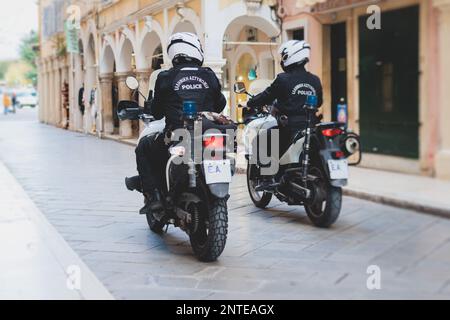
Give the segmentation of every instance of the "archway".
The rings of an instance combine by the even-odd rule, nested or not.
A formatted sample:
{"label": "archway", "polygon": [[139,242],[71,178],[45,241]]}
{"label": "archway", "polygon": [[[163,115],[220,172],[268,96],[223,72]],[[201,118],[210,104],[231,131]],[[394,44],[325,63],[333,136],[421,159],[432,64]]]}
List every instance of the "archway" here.
{"label": "archway", "polygon": [[[132,41],[124,35],[120,38],[117,60],[117,71],[115,74],[115,80],[117,81],[118,93],[118,100],[134,100],[138,101],[139,97],[137,90],[133,96],[131,91],[126,84],[126,78],[131,75],[134,75],[136,71],[136,59],[135,52]],[[122,138],[131,138],[139,136],[139,121],[128,121],[120,121],[119,133]]]}
{"label": "archway", "polygon": [[117,72],[122,73],[131,73],[135,67],[134,50],[133,45],[130,39],[126,38],[122,38],[121,45],[119,49],[118,55],[117,66]]}
{"label": "archway", "polygon": [[102,113],[101,111],[102,118],[103,130],[106,135],[119,134],[119,127],[120,123],[117,115],[118,93],[117,84],[115,81],[114,74],[116,71],[116,65],[114,52],[111,44],[107,41],[105,41],[100,60],[100,79],[101,97]]}
{"label": "archway", "polygon": [[84,100],[84,93],[81,92],[84,90],[85,80],[85,70],[84,47],[81,38],[78,43],[79,47],[79,53],[74,56],[74,70],[72,75],[73,79],[73,92],[76,92],[75,98],[72,104],[74,107],[71,111],[69,116],[70,120],[70,127],[78,131],[83,130],[83,117],[85,109],[82,105],[82,100]]}
{"label": "archway", "polygon": [[146,33],[140,45],[139,51],[136,57],[137,65],[137,69],[140,70],[152,69],[159,64],[159,69],[162,64],[164,64],[163,56],[162,43],[160,38],[156,32],[152,31],[153,32]]}
{"label": "archway", "polygon": [[[245,15],[231,19],[230,23],[223,32],[223,51],[222,55],[227,59],[223,79],[224,88],[230,95],[230,107],[229,112],[232,117],[238,119],[241,117],[241,111],[236,107],[239,99],[244,99],[241,96],[237,97],[231,88],[235,82],[240,80],[249,85],[253,80],[262,79],[273,79],[277,70],[276,52],[279,45],[278,39],[279,31],[273,24],[273,22],[259,16],[249,16]],[[249,64],[244,69],[243,63]],[[269,57],[273,58],[268,60]]]}
{"label": "archway", "polygon": [[189,8],[185,7],[179,10],[178,14],[174,16],[169,26],[169,35],[179,32],[188,32],[193,33],[198,35],[203,46],[204,44],[204,29],[202,21],[195,11]]}
{"label": "archway", "polygon": [[174,33],[183,32],[189,32],[195,34],[197,34],[197,31],[195,27],[191,22],[187,21],[180,21],[176,26],[173,31],[173,35]]}
{"label": "archway", "polygon": [[[257,79],[251,77],[251,73],[256,70],[257,62],[256,55],[246,52],[241,54],[235,64],[234,68],[234,72],[236,81],[243,82],[246,86],[246,88],[250,88],[251,83]],[[247,96],[245,95],[236,94],[236,95],[232,102],[236,105],[247,100]],[[236,113],[237,111],[236,117],[238,121],[242,121],[242,110],[237,108]]]}
{"label": "archway", "polygon": [[86,133],[90,132],[95,133],[97,129],[98,102],[96,100],[97,82],[98,84],[97,75],[97,71],[96,46],[93,34],[90,34],[87,43],[85,47],[85,52],[84,56],[86,73],[85,71],[85,87],[84,98],[85,102],[84,123],[84,130]]}

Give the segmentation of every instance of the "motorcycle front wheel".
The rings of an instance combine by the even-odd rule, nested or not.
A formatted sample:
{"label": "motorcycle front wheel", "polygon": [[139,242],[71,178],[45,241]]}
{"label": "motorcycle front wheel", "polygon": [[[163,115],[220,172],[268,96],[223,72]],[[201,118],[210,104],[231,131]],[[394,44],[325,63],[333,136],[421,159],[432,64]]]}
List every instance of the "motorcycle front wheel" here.
{"label": "motorcycle front wheel", "polygon": [[305,209],[309,218],[314,225],[320,228],[329,228],[336,222],[340,214],[342,205],[342,188],[332,186],[328,183],[319,169],[313,168],[310,172],[318,178],[313,184],[312,188],[316,194],[320,192],[321,196],[317,197],[313,204],[305,204]]}
{"label": "motorcycle front wheel", "polygon": [[223,251],[226,244],[228,229],[228,216],[227,203],[225,199],[214,199],[206,206],[206,201],[198,204],[197,206],[198,214],[197,228],[190,236],[191,245],[195,255],[201,262],[211,262],[216,261]]}
{"label": "motorcycle front wheel", "polygon": [[251,199],[255,206],[259,208],[264,209],[268,206],[272,199],[272,194],[265,192],[259,192],[255,190],[260,180],[259,170],[257,166],[249,163],[247,169],[247,181],[248,191]]}

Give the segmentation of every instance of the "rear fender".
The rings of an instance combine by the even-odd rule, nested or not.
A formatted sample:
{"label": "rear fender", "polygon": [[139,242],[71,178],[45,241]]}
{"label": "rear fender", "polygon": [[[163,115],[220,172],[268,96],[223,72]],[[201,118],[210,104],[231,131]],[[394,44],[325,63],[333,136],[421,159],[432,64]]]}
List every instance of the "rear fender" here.
{"label": "rear fender", "polygon": [[[348,184],[348,180],[344,179],[336,180],[332,180],[331,177],[329,168],[328,163],[329,160],[333,160],[333,153],[341,150],[340,149],[339,144],[335,140],[337,139],[330,140],[320,143],[319,137],[313,135],[312,142],[312,151],[311,149],[313,163],[319,166],[322,171],[325,175],[331,186],[338,187],[343,187]],[[318,158],[314,155],[318,155],[319,160]]]}
{"label": "rear fender", "polygon": [[229,197],[229,184],[227,183],[221,183],[219,184],[212,184],[208,185],[210,191],[212,195],[216,197],[216,198],[223,199],[223,198],[228,199]]}

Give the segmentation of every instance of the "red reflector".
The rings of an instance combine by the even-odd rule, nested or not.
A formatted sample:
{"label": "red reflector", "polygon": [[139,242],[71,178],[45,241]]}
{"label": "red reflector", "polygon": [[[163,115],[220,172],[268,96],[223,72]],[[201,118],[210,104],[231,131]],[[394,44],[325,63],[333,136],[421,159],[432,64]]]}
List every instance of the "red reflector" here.
{"label": "red reflector", "polygon": [[222,136],[211,136],[207,137],[204,137],[203,144],[203,145],[205,148],[209,148],[220,149],[224,147],[224,137]]}
{"label": "red reflector", "polygon": [[344,152],[340,151],[336,151],[338,152],[334,152],[334,155],[335,159],[341,159],[345,157],[345,156]]}
{"label": "red reflector", "polygon": [[343,130],[342,130],[338,128],[333,128],[335,129],[326,129],[322,130],[322,134],[327,137],[334,137],[343,134]]}

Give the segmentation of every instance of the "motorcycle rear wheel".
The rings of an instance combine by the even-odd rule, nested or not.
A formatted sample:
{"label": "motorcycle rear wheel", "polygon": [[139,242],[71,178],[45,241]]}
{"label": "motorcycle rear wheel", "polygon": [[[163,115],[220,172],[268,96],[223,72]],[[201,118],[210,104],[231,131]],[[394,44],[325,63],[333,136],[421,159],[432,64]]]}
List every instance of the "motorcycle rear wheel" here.
{"label": "motorcycle rear wheel", "polygon": [[272,199],[273,194],[265,192],[259,192],[254,189],[257,187],[259,176],[257,172],[258,168],[255,164],[250,164],[249,162],[247,169],[247,185],[249,194],[251,199],[255,206],[259,208],[264,209],[268,206]]}
{"label": "motorcycle rear wheel", "polygon": [[317,227],[322,228],[328,228],[332,226],[337,220],[340,214],[342,205],[342,188],[336,187],[331,186],[323,177],[323,175],[319,169],[313,168],[310,172],[319,178],[316,182],[312,182],[316,184],[315,188],[321,188],[322,192],[326,194],[324,201],[319,201],[311,205],[305,204],[305,209],[309,218],[313,224]]}
{"label": "motorcycle rear wheel", "polygon": [[202,212],[207,219],[199,219],[199,225],[195,233],[190,235],[190,240],[193,251],[196,257],[203,262],[215,262],[224,250],[226,244],[228,229],[228,218],[227,203],[225,199],[215,199],[208,206],[204,201],[200,206],[203,210],[207,210],[209,212]]}

